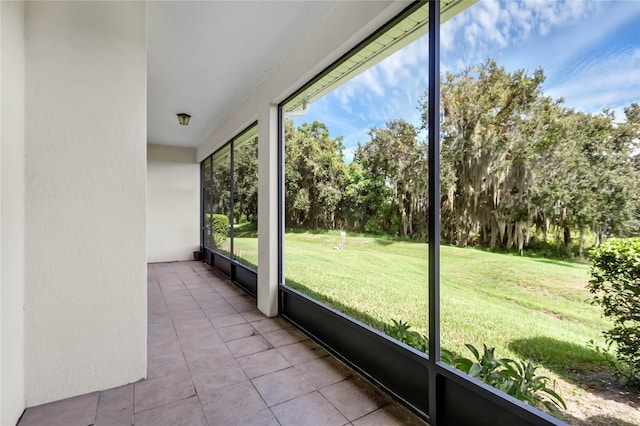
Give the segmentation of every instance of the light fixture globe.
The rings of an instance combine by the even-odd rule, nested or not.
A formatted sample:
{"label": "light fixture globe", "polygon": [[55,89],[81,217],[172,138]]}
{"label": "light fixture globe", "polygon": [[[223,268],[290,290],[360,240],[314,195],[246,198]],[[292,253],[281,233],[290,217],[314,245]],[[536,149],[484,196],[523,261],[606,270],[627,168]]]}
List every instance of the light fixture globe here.
{"label": "light fixture globe", "polygon": [[192,117],[188,114],[184,113],[178,113],[177,115],[179,120],[179,124],[185,126],[189,124],[190,117]]}

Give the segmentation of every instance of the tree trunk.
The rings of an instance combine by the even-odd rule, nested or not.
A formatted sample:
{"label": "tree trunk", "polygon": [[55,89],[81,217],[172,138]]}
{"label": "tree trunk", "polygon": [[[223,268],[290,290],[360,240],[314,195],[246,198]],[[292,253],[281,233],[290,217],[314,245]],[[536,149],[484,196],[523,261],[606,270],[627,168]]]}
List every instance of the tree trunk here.
{"label": "tree trunk", "polygon": [[582,257],[583,257],[584,251],[584,230],[581,226],[580,228],[579,245],[579,256]]}
{"label": "tree trunk", "polygon": [[564,227],[563,233],[564,247],[568,249],[571,242],[571,236],[570,229],[566,224]]}

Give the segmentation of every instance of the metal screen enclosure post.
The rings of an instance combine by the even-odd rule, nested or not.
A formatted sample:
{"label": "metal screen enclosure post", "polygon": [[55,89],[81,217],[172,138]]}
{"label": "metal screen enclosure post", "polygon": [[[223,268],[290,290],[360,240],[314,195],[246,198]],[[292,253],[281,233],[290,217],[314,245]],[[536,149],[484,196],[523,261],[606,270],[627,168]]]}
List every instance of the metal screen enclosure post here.
{"label": "metal screen enclosure post", "polygon": [[429,42],[428,113],[428,177],[429,199],[428,217],[429,253],[428,259],[429,263],[429,371],[428,377],[429,385],[429,424],[437,426],[437,382],[436,365],[440,360],[440,252],[439,248],[440,242],[440,163],[439,159],[440,143],[439,109],[440,87],[440,71],[439,67],[440,55],[440,0],[429,0]]}
{"label": "metal screen enclosure post", "polygon": [[[234,208],[235,186],[234,165],[234,139],[230,143],[230,187],[229,206],[230,210],[229,215],[230,223],[229,227],[230,245],[229,250],[230,254],[229,256],[231,260],[235,260],[234,245],[234,225],[235,221]],[[235,274],[231,274],[232,281],[235,280]]]}
{"label": "metal screen enclosure post", "polygon": [[[278,147],[278,285],[285,285],[284,270],[284,244],[285,222],[285,201],[284,197],[285,183],[285,173],[284,169],[285,153],[285,132],[284,111],[281,103],[278,107],[278,119],[277,117],[278,127],[277,139]],[[279,298],[279,313],[282,313],[281,304],[281,298]]]}

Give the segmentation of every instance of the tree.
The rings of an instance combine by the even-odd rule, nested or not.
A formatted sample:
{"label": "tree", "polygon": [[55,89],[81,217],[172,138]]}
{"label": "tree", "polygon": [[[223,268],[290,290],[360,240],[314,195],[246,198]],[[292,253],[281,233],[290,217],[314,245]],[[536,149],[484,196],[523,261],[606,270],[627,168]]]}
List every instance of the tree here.
{"label": "tree", "polygon": [[246,142],[240,146],[234,146],[234,219],[237,224],[242,221],[257,222],[258,203],[258,146],[256,137]]}
{"label": "tree", "polygon": [[[535,110],[544,108],[545,100],[539,91],[545,76],[540,68],[531,77],[522,69],[509,74],[492,60],[488,60],[484,63],[457,74],[447,73],[442,82],[442,101],[443,120],[441,126],[442,133],[441,162],[449,175],[446,182],[449,186],[442,189],[443,199],[443,233],[453,242],[462,246],[468,245],[474,234],[479,236],[481,243],[492,246],[516,246],[521,250],[528,241],[531,215],[531,184],[533,177],[531,163],[535,158],[535,147],[542,137]],[[421,105],[424,129],[428,127],[428,107],[425,94]]]}
{"label": "tree", "polygon": [[315,121],[310,124],[304,123],[296,129],[291,121],[287,120],[285,124],[285,190],[286,222],[287,226],[298,226],[310,228],[336,229],[338,222],[342,222],[341,207],[348,178],[346,165],[343,160],[343,147],[341,138],[332,139],[325,124]]}
{"label": "tree", "polygon": [[426,185],[427,149],[426,144],[418,142],[416,129],[403,119],[387,121],[385,128],[379,129],[374,127],[369,132],[370,140],[356,151],[354,161],[361,165],[365,177],[362,181],[368,183],[360,189],[375,193],[374,201],[369,196],[368,210],[366,214],[369,231],[380,231],[393,235],[413,237],[426,235],[426,211],[428,194]]}
{"label": "tree", "polygon": [[[638,150],[640,109],[636,103],[625,109],[626,122],[616,123],[614,115],[608,111],[595,115],[573,111],[562,106],[562,99],[556,100],[544,96],[540,88],[545,76],[540,68],[530,75],[523,70],[508,72],[490,59],[479,66],[456,74],[447,73],[442,82],[441,166],[442,174],[442,235],[444,240],[463,246],[476,243],[491,247],[514,247],[521,251],[528,245],[533,230],[538,230],[546,242],[548,233],[553,233],[558,244],[568,253],[573,231],[580,234],[579,255],[583,252],[586,232],[591,228],[596,236],[596,245],[607,235],[631,235],[640,228],[638,216],[638,187],[640,180],[632,155]],[[428,107],[425,96],[422,101],[423,125],[426,130],[428,122]]]}

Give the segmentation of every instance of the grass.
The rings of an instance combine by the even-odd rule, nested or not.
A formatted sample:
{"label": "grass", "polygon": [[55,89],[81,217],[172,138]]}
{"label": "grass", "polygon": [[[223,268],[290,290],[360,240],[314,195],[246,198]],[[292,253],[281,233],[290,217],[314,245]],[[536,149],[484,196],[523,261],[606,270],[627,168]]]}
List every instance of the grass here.
{"label": "grass", "polygon": [[[498,355],[518,358],[535,357],[538,361],[552,365],[563,360],[551,344],[541,344],[545,338],[579,347],[584,365],[601,362],[601,356],[585,346],[589,340],[602,343],[601,331],[611,326],[602,316],[600,310],[587,302],[589,294],[585,287],[588,277],[588,266],[576,263],[499,254],[468,248],[441,246],[441,329],[443,346],[458,353],[467,355],[464,343],[495,346]],[[285,242],[285,273],[287,284],[366,323],[378,328],[392,319],[402,319],[410,323],[414,329],[426,333],[428,328],[427,247],[425,243],[384,239],[368,236],[348,236],[344,250],[335,250],[341,240],[338,232],[310,233],[286,233]],[[256,240],[250,236],[234,239],[234,246],[244,259],[257,264]]]}
{"label": "grass", "polygon": [[[610,327],[610,323],[602,317],[600,309],[588,303],[589,294],[585,287],[588,279],[588,265],[577,263],[493,253],[477,249],[441,246],[441,339],[443,347],[466,356],[465,342],[481,348],[483,343],[495,347],[498,356],[533,359],[555,371],[559,364],[565,365],[563,352],[557,350],[559,342],[578,355],[571,357],[574,369],[583,370],[604,362],[601,355],[586,346],[589,339],[603,345],[601,331]],[[426,333],[428,328],[428,252],[426,243],[393,240],[361,235],[348,235],[345,250],[335,250],[341,240],[338,232],[292,232],[285,235],[285,275],[287,284],[363,322],[380,329],[392,319],[401,319],[411,324],[417,331]],[[247,264],[257,265],[256,235],[244,230],[243,236],[234,238],[234,249]]]}
{"label": "grass", "polygon": [[257,224],[249,222],[245,222],[243,223],[234,225],[234,255],[235,259],[247,266],[257,271],[258,260],[257,239]]}

